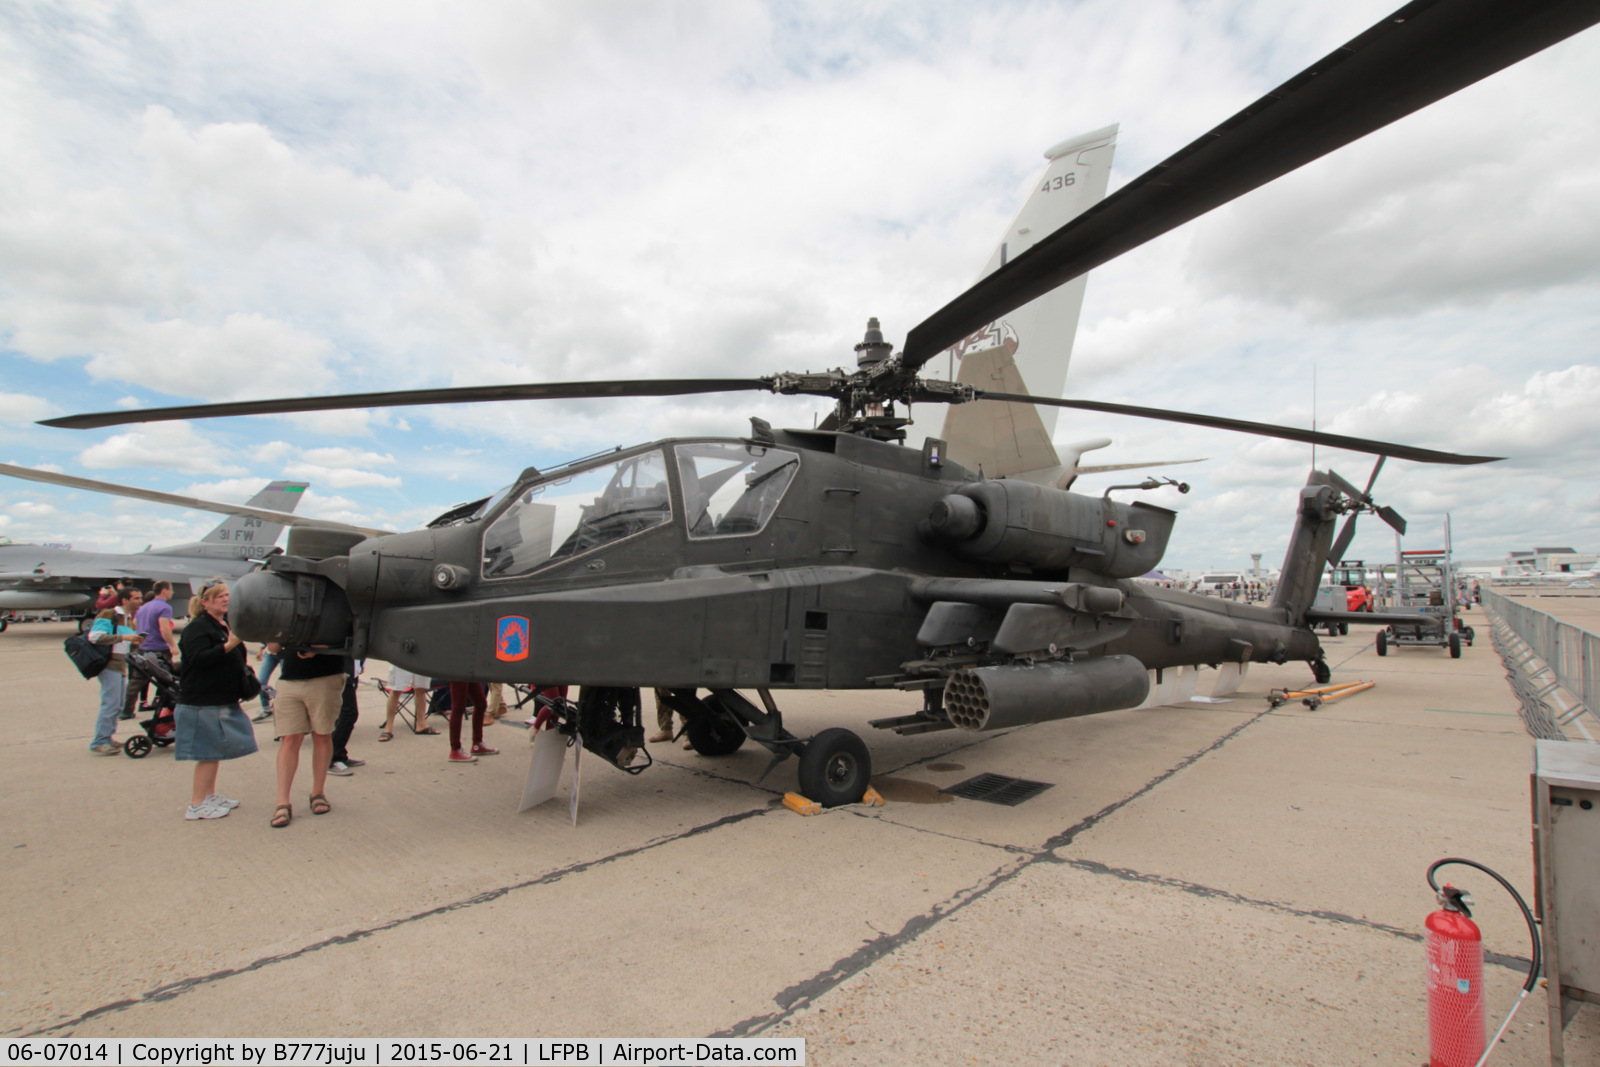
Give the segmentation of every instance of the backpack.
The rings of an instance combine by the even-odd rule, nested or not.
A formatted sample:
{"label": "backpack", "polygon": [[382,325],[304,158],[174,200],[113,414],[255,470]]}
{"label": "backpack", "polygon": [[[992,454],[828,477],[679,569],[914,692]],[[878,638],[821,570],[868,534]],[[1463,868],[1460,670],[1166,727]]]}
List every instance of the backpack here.
{"label": "backpack", "polygon": [[110,647],[92,644],[83,634],[68,637],[63,644],[64,650],[73,663],[85,679],[92,679],[98,676],[110,662],[112,654]]}

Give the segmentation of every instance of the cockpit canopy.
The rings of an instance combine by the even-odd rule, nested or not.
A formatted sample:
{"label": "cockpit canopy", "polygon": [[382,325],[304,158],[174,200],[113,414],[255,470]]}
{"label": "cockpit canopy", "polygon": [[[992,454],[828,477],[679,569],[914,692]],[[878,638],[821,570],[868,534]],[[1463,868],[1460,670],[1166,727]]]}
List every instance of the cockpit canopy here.
{"label": "cockpit canopy", "polygon": [[689,539],[749,536],[766,527],[799,467],[797,452],[742,441],[708,440],[681,443],[597,459],[552,471],[516,488],[512,501],[496,514],[500,494],[489,499],[480,513],[489,517],[483,540],[483,575],[487,580],[525,576],[671,522],[680,514]]}

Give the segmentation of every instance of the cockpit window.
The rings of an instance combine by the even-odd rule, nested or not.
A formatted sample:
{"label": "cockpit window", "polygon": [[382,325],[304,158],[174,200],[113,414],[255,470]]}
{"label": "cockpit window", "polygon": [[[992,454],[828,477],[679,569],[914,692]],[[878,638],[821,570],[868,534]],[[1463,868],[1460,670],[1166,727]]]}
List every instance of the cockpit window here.
{"label": "cockpit window", "polygon": [[680,445],[675,448],[682,483],[687,526],[690,537],[695,539],[756,533],[770,520],[799,466],[799,456],[792,451],[732,442],[700,442]]}
{"label": "cockpit window", "polygon": [[658,450],[595,465],[520,491],[513,503],[490,524],[484,535],[483,572],[484,578],[513,578],[594,550],[670,521],[672,516],[665,455]]}

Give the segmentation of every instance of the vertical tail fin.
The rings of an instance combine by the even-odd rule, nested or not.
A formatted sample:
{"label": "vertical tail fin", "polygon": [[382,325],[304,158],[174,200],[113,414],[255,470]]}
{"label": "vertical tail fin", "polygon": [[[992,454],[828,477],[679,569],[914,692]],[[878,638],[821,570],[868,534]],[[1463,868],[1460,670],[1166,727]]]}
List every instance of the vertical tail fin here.
{"label": "vertical tail fin", "polygon": [[1277,589],[1272,602],[1274,607],[1286,609],[1292,621],[1298,622],[1313,605],[1333,540],[1338,513],[1334,507],[1341,494],[1325,472],[1312,470],[1300,495],[1296,524],[1285,556]]}
{"label": "vertical tail fin", "polygon": [[[273,547],[284,527],[280,524],[257,518],[237,515],[229,517],[208,533],[202,541],[148,550],[154,554],[178,554],[227,559],[247,559],[260,557]],[[295,511],[310,483],[286,481],[273,481],[246,502],[247,506],[291,513]]]}

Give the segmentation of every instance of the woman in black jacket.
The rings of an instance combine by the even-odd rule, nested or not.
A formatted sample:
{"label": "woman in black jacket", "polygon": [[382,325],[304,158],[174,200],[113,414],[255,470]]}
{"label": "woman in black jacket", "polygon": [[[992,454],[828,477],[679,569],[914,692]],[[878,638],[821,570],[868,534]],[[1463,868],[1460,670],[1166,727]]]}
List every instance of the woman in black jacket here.
{"label": "woman in black jacket", "polygon": [[186,820],[224,818],[239,802],[215,792],[219,762],[258,751],[249,717],[240,707],[247,667],[247,652],[238,636],[232,634],[225,617],[231,595],[224,580],[212,579],[190,602],[191,620],[180,635],[179,702],[175,709],[175,759],[197,761]]}

